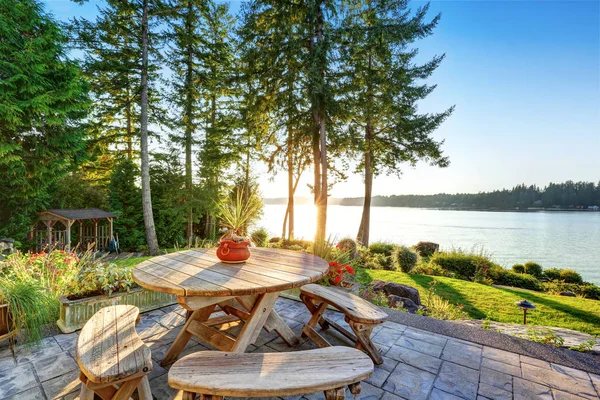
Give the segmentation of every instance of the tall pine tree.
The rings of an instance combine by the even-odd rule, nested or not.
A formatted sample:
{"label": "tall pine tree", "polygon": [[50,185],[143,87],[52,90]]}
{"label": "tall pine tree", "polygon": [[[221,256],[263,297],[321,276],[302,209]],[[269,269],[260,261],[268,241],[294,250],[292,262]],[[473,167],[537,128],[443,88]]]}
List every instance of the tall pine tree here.
{"label": "tall pine tree", "polygon": [[45,208],[50,198],[48,188],[85,160],[85,131],[82,126],[82,119],[86,117],[89,104],[86,85],[76,64],[68,59],[64,51],[66,39],[56,23],[44,11],[40,3],[34,0],[0,0],[0,122],[0,208],[0,236],[9,236],[21,241],[25,238],[37,213]]}

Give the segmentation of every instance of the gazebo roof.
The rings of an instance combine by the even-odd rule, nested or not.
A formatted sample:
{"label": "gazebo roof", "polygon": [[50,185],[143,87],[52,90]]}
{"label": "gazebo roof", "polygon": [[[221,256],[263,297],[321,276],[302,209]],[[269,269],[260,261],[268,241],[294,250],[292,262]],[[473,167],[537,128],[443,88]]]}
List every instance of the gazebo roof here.
{"label": "gazebo roof", "polygon": [[60,219],[75,220],[99,219],[104,218],[117,218],[117,215],[97,208],[88,208],[84,209],[49,209],[41,212],[39,217],[46,217],[43,219],[51,219],[52,216],[59,217]]}

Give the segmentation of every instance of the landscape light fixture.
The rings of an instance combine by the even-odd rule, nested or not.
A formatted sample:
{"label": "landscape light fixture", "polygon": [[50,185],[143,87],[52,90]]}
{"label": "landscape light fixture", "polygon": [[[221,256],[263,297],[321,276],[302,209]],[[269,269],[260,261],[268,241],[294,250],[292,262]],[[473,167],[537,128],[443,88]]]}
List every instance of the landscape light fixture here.
{"label": "landscape light fixture", "polygon": [[528,301],[526,300],[521,300],[517,302],[516,301],[515,305],[522,309],[524,314],[523,320],[523,324],[526,325],[527,321],[527,310],[534,309],[536,308],[536,306]]}

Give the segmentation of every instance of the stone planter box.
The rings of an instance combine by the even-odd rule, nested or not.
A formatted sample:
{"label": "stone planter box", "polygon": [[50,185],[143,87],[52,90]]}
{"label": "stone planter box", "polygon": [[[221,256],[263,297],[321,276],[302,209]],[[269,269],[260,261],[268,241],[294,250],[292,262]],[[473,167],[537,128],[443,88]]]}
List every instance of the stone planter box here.
{"label": "stone planter box", "polygon": [[60,315],[57,324],[60,330],[64,333],[70,333],[82,328],[85,323],[100,309],[107,306],[123,304],[128,305],[133,305],[139,308],[142,313],[177,303],[177,297],[174,295],[141,288],[133,288],[130,292],[120,293],[114,293],[111,295],[103,295],[75,300],[69,300],[65,297],[60,297]]}

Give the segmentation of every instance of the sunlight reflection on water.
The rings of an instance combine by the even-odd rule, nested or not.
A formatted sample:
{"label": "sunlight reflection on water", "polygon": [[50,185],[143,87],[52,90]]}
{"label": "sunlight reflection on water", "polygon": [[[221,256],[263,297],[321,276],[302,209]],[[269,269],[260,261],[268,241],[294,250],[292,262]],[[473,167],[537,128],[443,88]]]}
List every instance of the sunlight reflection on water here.
{"label": "sunlight reflection on water", "polygon": [[[447,250],[453,247],[479,250],[483,248],[494,260],[506,266],[531,260],[538,262],[546,268],[573,268],[582,274],[585,280],[600,284],[600,212],[484,212],[436,210],[385,207],[373,207],[371,214],[371,241],[382,240],[411,246],[420,241],[435,241]],[[360,221],[362,208],[350,206],[328,206],[328,233],[339,239],[346,236],[355,237]],[[315,209],[312,204],[296,206],[295,233],[296,238],[312,239],[315,231]],[[281,236],[285,205],[267,205],[259,225],[264,227],[274,236]]]}

